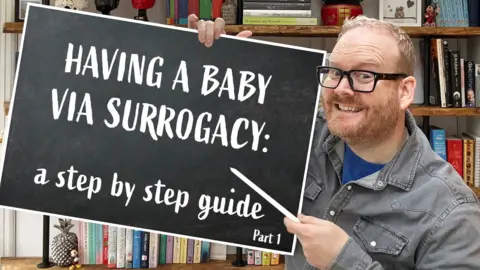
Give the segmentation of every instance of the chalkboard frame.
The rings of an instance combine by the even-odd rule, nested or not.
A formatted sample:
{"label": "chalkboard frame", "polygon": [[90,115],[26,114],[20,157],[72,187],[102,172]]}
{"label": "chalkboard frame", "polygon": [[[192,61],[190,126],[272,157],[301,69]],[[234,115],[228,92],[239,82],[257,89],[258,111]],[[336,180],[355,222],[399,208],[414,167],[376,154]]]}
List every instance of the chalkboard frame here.
{"label": "chalkboard frame", "polygon": [[[168,235],[183,237],[227,245],[231,245],[239,247],[248,248],[270,252],[275,252],[284,255],[294,255],[297,239],[296,235],[293,238],[291,253],[272,249],[239,244],[230,242],[215,240],[192,236],[159,231],[106,222],[76,217],[72,217],[67,215],[60,215],[52,213],[1,205],[0,207],[7,209],[16,210],[29,213],[49,215],[53,217],[66,218],[87,222],[91,222],[125,228],[136,229],[156,233],[164,233]],[[91,16],[105,17],[109,19],[129,22],[182,31],[196,33],[196,30],[176,26],[136,20],[127,18],[105,15],[84,11],[76,11],[38,4],[29,3],[27,9],[24,28],[27,30],[28,24],[28,15],[31,7],[46,9],[56,9],[65,12],[69,12]],[[21,64],[22,54],[22,50],[20,50],[16,71],[13,91],[11,97],[10,112],[6,120],[4,139],[2,146],[0,169],[0,183],[1,183],[9,139],[10,129],[15,103],[15,96],[17,88],[17,81]],[[327,56],[327,52],[323,50],[309,48],[255,39],[251,38],[247,39],[229,35],[222,35],[222,38],[230,39],[276,46],[313,52],[322,55],[322,59],[319,63],[319,65],[325,64]],[[298,213],[286,213],[292,216],[298,215],[301,211],[302,207],[310,157],[311,148],[314,132],[316,119],[313,117],[308,153],[306,157],[305,169],[300,196],[298,209]],[[316,105],[320,102],[321,88],[318,85]],[[27,31],[23,31],[25,32],[21,39],[21,47],[23,47],[24,42]],[[312,115],[317,115],[319,108],[318,105]],[[275,206],[279,210],[285,214],[282,210]]]}

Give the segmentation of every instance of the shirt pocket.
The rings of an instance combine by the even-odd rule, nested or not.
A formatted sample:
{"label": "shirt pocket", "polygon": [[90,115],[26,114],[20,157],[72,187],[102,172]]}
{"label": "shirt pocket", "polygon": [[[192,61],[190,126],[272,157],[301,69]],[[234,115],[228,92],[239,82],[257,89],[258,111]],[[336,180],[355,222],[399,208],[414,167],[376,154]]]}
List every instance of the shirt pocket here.
{"label": "shirt pocket", "polygon": [[386,224],[374,219],[367,217],[361,217],[354,226],[353,231],[367,252],[372,257],[374,261],[377,261],[389,269],[393,269],[393,266],[403,250],[410,240],[398,231]]}

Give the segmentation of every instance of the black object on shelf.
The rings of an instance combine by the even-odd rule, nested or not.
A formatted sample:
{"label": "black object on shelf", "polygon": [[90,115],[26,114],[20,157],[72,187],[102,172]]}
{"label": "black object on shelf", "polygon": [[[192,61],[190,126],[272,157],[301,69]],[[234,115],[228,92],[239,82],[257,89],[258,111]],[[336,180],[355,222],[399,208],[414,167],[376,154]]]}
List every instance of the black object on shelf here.
{"label": "black object on shelf", "polygon": [[233,266],[239,267],[243,267],[247,265],[246,261],[242,259],[244,258],[243,257],[242,248],[238,247],[236,249],[236,258],[232,263]]}
{"label": "black object on shelf", "polygon": [[50,222],[50,218],[48,215],[44,215],[43,218],[43,241],[42,262],[37,265],[37,268],[49,268],[54,266],[55,264],[49,260],[49,243],[50,239],[49,238]]}

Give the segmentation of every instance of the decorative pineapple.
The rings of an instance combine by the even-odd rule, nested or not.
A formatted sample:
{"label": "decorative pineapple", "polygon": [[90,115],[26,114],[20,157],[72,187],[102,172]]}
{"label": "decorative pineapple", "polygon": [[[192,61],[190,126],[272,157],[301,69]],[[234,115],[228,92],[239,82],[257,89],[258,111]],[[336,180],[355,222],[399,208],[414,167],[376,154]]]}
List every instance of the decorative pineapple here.
{"label": "decorative pineapple", "polygon": [[72,265],[74,259],[71,255],[71,250],[78,250],[78,239],[76,234],[69,231],[74,225],[71,220],[63,219],[59,219],[60,225],[56,224],[53,226],[58,229],[59,229],[61,233],[55,236],[52,243],[52,256],[55,264],[59,266],[68,266]]}

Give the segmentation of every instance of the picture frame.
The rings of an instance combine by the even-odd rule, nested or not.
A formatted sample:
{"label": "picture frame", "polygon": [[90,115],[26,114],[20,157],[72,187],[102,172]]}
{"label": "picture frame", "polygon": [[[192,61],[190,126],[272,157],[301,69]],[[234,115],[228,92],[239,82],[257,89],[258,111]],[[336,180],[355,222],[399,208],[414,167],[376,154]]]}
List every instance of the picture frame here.
{"label": "picture frame", "polygon": [[422,26],[423,20],[423,0],[379,0],[379,19],[383,21],[387,21],[399,26]]}
{"label": "picture frame", "polygon": [[15,0],[15,22],[24,22],[27,5],[29,3],[41,4],[46,5],[50,5],[50,0]]}

